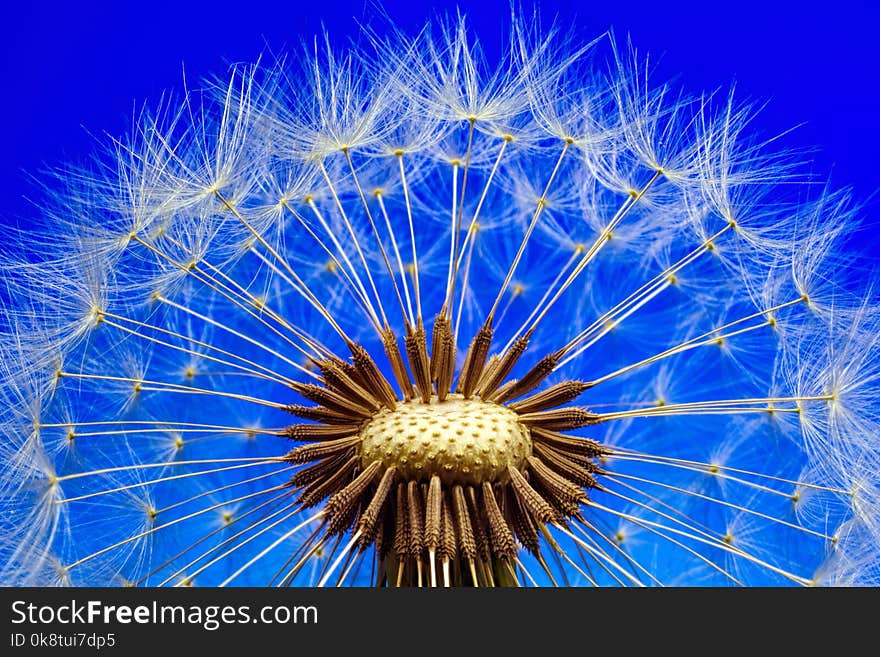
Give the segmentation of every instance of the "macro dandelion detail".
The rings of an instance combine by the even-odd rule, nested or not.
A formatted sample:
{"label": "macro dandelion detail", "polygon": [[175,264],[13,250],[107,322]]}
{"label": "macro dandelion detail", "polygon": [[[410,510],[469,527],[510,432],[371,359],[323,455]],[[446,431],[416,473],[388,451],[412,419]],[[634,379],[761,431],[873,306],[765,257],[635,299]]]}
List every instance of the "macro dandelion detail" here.
{"label": "macro dandelion detail", "polygon": [[0,474],[0,582],[13,585],[256,586],[871,585],[880,579],[880,447],[878,436],[878,322],[870,277],[846,244],[861,210],[848,196],[804,175],[801,158],[752,128],[756,109],[731,94],[691,95],[654,79],[649,60],[607,34],[588,42],[514,18],[503,55],[489,61],[463,18],[433,22],[415,36],[363,28],[358,46],[340,52],[321,39],[289,58],[242,67],[141,111],[125,138],[111,139],[90,164],[60,168],[44,182],[40,232],[8,229],[1,260],[4,284]]}

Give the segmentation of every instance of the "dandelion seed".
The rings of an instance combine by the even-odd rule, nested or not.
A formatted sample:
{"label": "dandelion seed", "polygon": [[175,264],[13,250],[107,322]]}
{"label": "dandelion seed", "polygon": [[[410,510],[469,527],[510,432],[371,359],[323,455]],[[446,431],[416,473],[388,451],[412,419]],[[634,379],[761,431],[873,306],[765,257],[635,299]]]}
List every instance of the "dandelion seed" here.
{"label": "dandelion seed", "polygon": [[7,292],[2,346],[0,576],[8,584],[469,586],[751,584],[876,584],[880,575],[880,448],[878,444],[878,323],[870,281],[858,281],[835,240],[857,221],[858,210],[843,192],[780,183],[806,182],[796,160],[753,133],[751,108],[733,98],[689,96],[651,78],[647,61],[607,36],[585,43],[514,20],[507,51],[488,62],[464,19],[435,23],[416,37],[367,31],[367,47],[337,53],[324,38],[300,60],[242,68],[137,117],[129,136],[113,142],[91,169],[60,169],[45,204],[46,236],[10,232],[1,264]]}

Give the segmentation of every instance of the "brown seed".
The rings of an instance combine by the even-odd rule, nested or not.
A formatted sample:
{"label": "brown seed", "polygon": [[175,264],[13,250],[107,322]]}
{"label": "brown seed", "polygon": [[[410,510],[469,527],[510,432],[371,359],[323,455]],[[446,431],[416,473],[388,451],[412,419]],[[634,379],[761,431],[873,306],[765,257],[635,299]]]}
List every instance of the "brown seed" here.
{"label": "brown seed", "polygon": [[410,480],[407,485],[406,502],[407,500],[407,512],[409,531],[409,543],[407,553],[414,558],[421,558],[424,545],[424,508],[422,502],[419,486],[417,482]]}
{"label": "brown seed", "polygon": [[552,373],[565,353],[564,349],[549,354],[540,360],[514,385],[507,387],[506,385],[504,391],[500,390],[490,397],[490,400],[502,403],[511,399],[515,399],[527,394],[539,386],[544,380],[548,376]]}
{"label": "brown seed", "polygon": [[442,500],[441,533],[440,545],[438,548],[438,557],[442,560],[449,560],[454,559],[458,551],[457,547],[458,543],[456,533],[455,525],[452,514],[450,497],[447,493]]}
{"label": "brown seed", "polygon": [[426,498],[425,527],[425,532],[424,545],[429,550],[436,550],[440,543],[440,530],[442,507],[442,491],[440,478],[437,474],[431,478]]}
{"label": "brown seed", "polygon": [[485,513],[481,512],[481,508],[477,501],[476,489],[472,486],[468,486],[465,490],[472,527],[476,544],[478,557],[485,563],[489,563],[491,557],[491,553],[487,531],[487,522]]}
{"label": "brown seed", "polygon": [[545,500],[533,489],[520,471],[513,466],[509,466],[508,470],[510,474],[512,487],[516,498],[523,507],[529,512],[530,516],[543,523],[552,522],[557,519],[557,514],[549,503]]}
{"label": "brown seed", "polygon": [[474,559],[477,554],[477,547],[464,493],[463,489],[461,485],[455,484],[452,489],[452,505],[454,512],[456,528],[459,543],[461,547],[461,552],[464,557],[470,560]]}
{"label": "brown seed", "polygon": [[377,536],[385,502],[389,493],[393,487],[395,475],[395,468],[391,467],[386,469],[372,497],[359,522],[359,527],[362,533],[362,539],[365,545],[371,543]]}
{"label": "brown seed", "polygon": [[514,531],[521,544],[529,551],[534,554],[538,553],[540,544],[538,530],[533,519],[518,496],[514,496],[512,504],[510,506],[510,516]]}
{"label": "brown seed", "polygon": [[312,465],[303,468],[297,471],[290,481],[290,485],[299,488],[307,485],[313,482],[331,475],[344,463],[350,459],[355,454],[353,446],[338,453],[333,456],[323,459]]}
{"label": "brown seed", "polygon": [[332,390],[313,384],[306,384],[295,382],[290,386],[304,397],[339,413],[346,414],[364,419],[371,417],[372,413],[370,409],[365,407],[350,399]]}
{"label": "brown seed", "polygon": [[560,451],[570,454],[593,458],[611,454],[610,450],[591,440],[575,436],[569,436],[535,426],[530,429],[533,442],[546,444]]}
{"label": "brown seed", "polygon": [[321,361],[320,370],[325,384],[343,396],[356,402],[361,405],[374,411],[379,409],[381,405],[377,399],[366,389],[354,380],[337,364],[332,361]]}
{"label": "brown seed", "polygon": [[414,390],[407,371],[397,339],[393,332],[389,328],[382,336],[383,346],[391,366],[396,381],[402,392],[404,400],[411,400],[414,396]]}
{"label": "brown seed", "polygon": [[334,440],[327,441],[301,446],[294,449],[285,455],[284,459],[293,463],[303,463],[329,457],[352,448],[360,442],[359,436],[353,436]]}
{"label": "brown seed", "polygon": [[404,342],[414,380],[415,386],[423,403],[428,403],[431,397],[432,389],[430,374],[430,365],[428,360],[425,330],[420,319],[417,326],[405,336]]}
{"label": "brown seed", "polygon": [[395,498],[395,531],[393,541],[393,549],[399,555],[404,555],[408,553],[410,542],[410,535],[407,507],[407,485],[401,481],[397,486]]}
{"label": "brown seed", "polygon": [[439,401],[444,401],[451,390],[454,373],[456,348],[451,328],[451,321],[444,309],[436,318],[432,335],[432,350],[430,362],[432,380],[436,381],[436,390]]}
{"label": "brown seed", "polygon": [[565,431],[593,424],[597,421],[598,416],[584,409],[576,407],[565,407],[551,410],[523,414],[519,416],[519,421],[530,426],[535,426],[545,429],[556,431]]}
{"label": "brown seed", "polygon": [[[392,409],[396,406],[397,398],[389,383],[365,348],[361,345],[350,342],[349,347],[354,365],[354,369],[358,372],[362,386],[371,392],[375,399]],[[390,337],[390,344],[396,345],[396,338],[389,327],[383,333],[383,344],[386,332]]]}
{"label": "brown seed", "polygon": [[580,395],[586,388],[586,384],[576,381],[566,381],[550,387],[520,401],[509,404],[509,408],[519,413],[523,414],[541,411],[568,403]]}
{"label": "brown seed", "polygon": [[349,424],[353,421],[351,415],[337,412],[321,406],[307,406],[294,404],[285,407],[284,411],[301,418],[329,424]]}
{"label": "brown seed", "polygon": [[572,460],[550,447],[539,444],[534,445],[535,454],[550,468],[558,474],[579,485],[588,488],[598,487],[592,473],[599,469],[591,461],[587,467]]}
{"label": "brown seed", "polygon": [[516,556],[516,547],[514,538],[502,514],[495,497],[492,484],[488,482],[483,482],[482,487],[483,498],[488,522],[489,533],[491,538],[493,556],[511,559]]}
{"label": "brown seed", "polygon": [[580,505],[588,500],[586,492],[580,487],[556,473],[545,465],[540,459],[530,455],[528,461],[531,471],[534,475],[534,486],[543,490],[544,498],[567,516],[575,515],[579,510]]}
{"label": "brown seed", "polygon": [[519,380],[514,378],[509,380],[498,388],[495,393],[488,395],[485,399],[501,404],[508,398],[510,392],[515,388]]}
{"label": "brown seed", "polygon": [[498,354],[492,354],[488,359],[484,367],[479,379],[475,390],[475,394],[482,396],[482,389],[484,384],[497,370],[501,359]]}
{"label": "brown seed", "polygon": [[474,337],[465,356],[465,361],[459,378],[457,390],[467,398],[471,397],[483,370],[494,332],[488,319]]}
{"label": "brown seed", "polygon": [[286,427],[286,434],[288,438],[299,442],[328,441],[349,436],[356,434],[360,431],[360,424],[333,425],[315,424],[297,424]]}
{"label": "brown seed", "polygon": [[314,506],[343,488],[354,471],[360,459],[356,454],[348,460],[335,472],[331,476],[317,480],[307,487],[299,496],[298,502],[302,504],[305,509]]}
{"label": "brown seed", "polygon": [[514,342],[509,350],[503,354],[498,363],[497,367],[488,375],[484,379],[481,383],[478,389],[478,393],[483,398],[489,398],[497,389],[501,382],[505,380],[512,370],[528,346],[532,332],[529,331]]}
{"label": "brown seed", "polygon": [[349,517],[352,510],[359,502],[363,502],[363,495],[367,488],[379,474],[383,467],[379,462],[373,462],[366,467],[356,478],[332,496],[327,502],[325,509],[329,517],[328,530],[331,534],[346,530],[348,525],[342,521]]}
{"label": "brown seed", "polygon": [[367,389],[367,385],[361,377],[356,367],[352,364],[343,359],[336,356],[330,356],[329,360],[350,378],[360,386]]}

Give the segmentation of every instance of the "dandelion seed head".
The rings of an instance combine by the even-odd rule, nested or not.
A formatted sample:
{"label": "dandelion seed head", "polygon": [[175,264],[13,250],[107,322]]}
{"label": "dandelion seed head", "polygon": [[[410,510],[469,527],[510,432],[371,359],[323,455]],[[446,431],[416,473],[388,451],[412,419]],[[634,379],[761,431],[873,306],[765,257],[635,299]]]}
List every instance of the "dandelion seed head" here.
{"label": "dandelion seed head", "polygon": [[4,282],[0,382],[2,582],[15,584],[492,586],[496,585],[873,584],[880,578],[876,296],[854,253],[840,242],[862,216],[848,191],[807,184],[803,155],[784,150],[784,137],[763,137],[742,91],[700,95],[658,79],[651,58],[607,32],[591,40],[514,15],[502,54],[490,59],[463,16],[435,20],[416,36],[366,27],[358,44],[339,51],[324,34],[287,57],[234,68],[138,113],[127,136],[111,139],[87,167],[60,166],[44,185],[40,235],[10,228],[0,259]]}

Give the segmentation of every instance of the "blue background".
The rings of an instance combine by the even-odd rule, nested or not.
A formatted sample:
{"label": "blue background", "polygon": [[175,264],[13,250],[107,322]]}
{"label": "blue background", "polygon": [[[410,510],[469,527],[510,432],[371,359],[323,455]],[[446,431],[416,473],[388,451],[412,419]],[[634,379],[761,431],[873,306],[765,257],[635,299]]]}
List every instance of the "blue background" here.
{"label": "blue background", "polygon": [[[356,20],[375,16],[375,5],[361,0],[336,0],[304,4],[294,1],[275,3],[254,0],[202,2],[147,0],[139,2],[86,2],[82,3],[6,2],[0,12],[2,79],[0,170],[0,223],[26,224],[36,211],[24,197],[39,195],[28,176],[53,163],[82,160],[93,150],[95,133],[121,134],[129,125],[136,105],[156,100],[164,89],[181,87],[183,64],[189,79],[224,71],[228,62],[251,61],[263,52],[298,48],[300,39],[309,39],[325,25],[337,43],[356,33]],[[757,122],[767,135],[804,122],[784,143],[793,147],[817,147],[815,172],[830,176],[834,186],[853,185],[856,198],[869,202],[864,216],[875,227],[880,181],[880,12],[872,2],[837,1],[814,6],[804,2],[738,0],[734,2],[572,2],[552,0],[537,5],[545,24],[557,16],[590,36],[612,26],[620,38],[628,32],[639,50],[659,57],[659,76],[678,77],[687,90],[696,92],[723,87],[735,80],[741,96],[772,101]],[[509,8],[508,0],[457,3],[469,16],[489,51],[497,51]],[[414,1],[390,0],[383,4],[389,15],[406,30],[416,31],[437,8],[454,10],[456,3],[427,4]],[[875,254],[880,253],[874,227],[856,238]]]}

